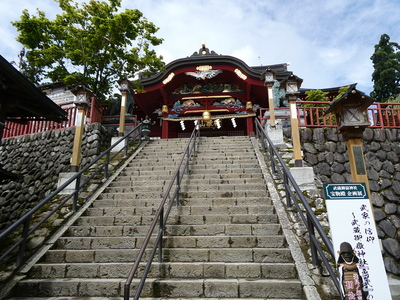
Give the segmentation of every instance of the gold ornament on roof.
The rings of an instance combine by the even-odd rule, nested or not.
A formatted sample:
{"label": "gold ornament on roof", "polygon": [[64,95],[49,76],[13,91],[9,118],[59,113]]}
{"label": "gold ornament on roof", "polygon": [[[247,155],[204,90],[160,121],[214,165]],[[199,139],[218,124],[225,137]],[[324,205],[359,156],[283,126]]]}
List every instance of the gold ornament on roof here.
{"label": "gold ornament on roof", "polygon": [[197,65],[196,70],[201,71],[207,71],[212,69],[212,66],[208,65],[201,65],[203,66],[198,66]]}

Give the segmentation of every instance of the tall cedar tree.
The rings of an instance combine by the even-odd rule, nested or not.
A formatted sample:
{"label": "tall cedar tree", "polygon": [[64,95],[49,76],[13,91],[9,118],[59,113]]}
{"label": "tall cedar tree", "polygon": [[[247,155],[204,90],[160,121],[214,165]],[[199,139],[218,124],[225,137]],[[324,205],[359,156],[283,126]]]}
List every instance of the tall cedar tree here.
{"label": "tall cedar tree", "polygon": [[375,51],[371,58],[373,64],[374,70],[372,74],[372,80],[374,84],[374,89],[371,93],[371,97],[375,98],[379,102],[386,102],[390,97],[395,96],[400,93],[400,48],[398,44],[394,42],[390,42],[390,38],[387,34],[383,34],[380,39],[379,43],[375,47]]}
{"label": "tall cedar tree", "polygon": [[120,13],[121,0],[111,0],[107,2],[91,0],[87,3],[79,4],[71,0],[56,0],[63,13],[56,15],[54,20],[47,19],[44,12],[37,10],[37,16],[31,15],[27,10],[23,10],[20,20],[12,23],[19,32],[17,39],[28,50],[22,72],[35,84],[43,83],[49,80],[53,82],[62,82],[71,86],[82,84],[91,89],[100,101],[104,101],[112,92],[112,87],[119,78],[126,77],[131,78],[141,72],[142,76],[162,70],[164,66],[161,56],[157,56],[153,47],[161,44],[163,40],[154,36],[159,28],[147,20],[138,9],[126,9]]}

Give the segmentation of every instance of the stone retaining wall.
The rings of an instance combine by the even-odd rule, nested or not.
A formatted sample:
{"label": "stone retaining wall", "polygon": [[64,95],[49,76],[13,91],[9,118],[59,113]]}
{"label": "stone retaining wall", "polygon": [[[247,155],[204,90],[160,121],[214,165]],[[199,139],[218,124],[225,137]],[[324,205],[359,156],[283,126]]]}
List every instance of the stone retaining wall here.
{"label": "stone retaining wall", "polygon": [[[34,206],[40,201],[57,188],[58,176],[60,172],[64,172],[69,170],[72,151],[75,128],[68,128],[59,130],[12,138],[4,139],[0,141],[0,162],[5,170],[15,173],[22,176],[22,180],[9,182],[5,181],[1,182],[0,191],[0,230],[6,228]],[[110,146],[111,137],[105,129],[98,123],[93,123],[85,127],[82,145],[81,166],[84,166]]]}
{"label": "stone retaining wall", "polygon": [[[367,128],[364,132],[362,140],[365,159],[376,223],[378,236],[382,241],[384,252],[384,259],[386,270],[394,275],[400,275],[400,159],[400,129],[375,129]],[[341,135],[336,134],[336,128],[305,128],[300,130],[303,158],[306,163],[313,167],[315,175],[324,183],[335,182],[335,183],[352,182],[346,144]],[[289,138],[290,132],[286,131],[285,135]]]}

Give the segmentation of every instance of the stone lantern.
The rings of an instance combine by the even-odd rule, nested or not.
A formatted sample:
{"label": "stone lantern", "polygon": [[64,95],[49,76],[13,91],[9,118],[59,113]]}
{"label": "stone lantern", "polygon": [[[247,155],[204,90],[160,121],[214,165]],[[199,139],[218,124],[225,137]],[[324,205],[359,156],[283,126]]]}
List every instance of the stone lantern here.
{"label": "stone lantern", "polygon": [[301,167],[303,166],[301,150],[299,130],[298,123],[297,109],[296,104],[296,100],[298,99],[299,89],[303,80],[295,75],[291,74],[286,79],[281,82],[281,86],[285,89],[286,95],[289,102],[290,113],[291,127],[293,147],[294,151],[294,155],[295,167]]}
{"label": "stone lantern", "polygon": [[366,112],[367,108],[375,101],[356,89],[354,84],[349,87],[345,94],[331,103],[329,108],[325,112],[326,114],[331,113],[335,113],[338,130],[338,133],[341,133],[345,139],[350,138],[361,138],[363,132],[366,127],[371,126],[367,119]]}
{"label": "stone lantern", "polygon": [[[86,112],[89,107],[90,109],[90,98],[94,96],[92,92],[83,85],[79,85],[70,91],[74,94],[74,104],[77,108],[75,120],[75,132],[72,152],[71,163],[69,172],[63,172],[59,173],[59,177],[57,187],[59,187],[76,174],[80,169],[80,165],[82,142],[83,135],[85,123]],[[76,185],[76,181],[74,181],[66,187],[60,194],[69,194],[75,191]]]}
{"label": "stone lantern", "polygon": [[268,100],[269,108],[270,124],[269,125],[274,128],[276,126],[274,108],[274,102],[272,90],[273,85],[276,78],[276,73],[269,68],[267,68],[263,74],[264,76],[264,85],[267,87],[268,91]]}
{"label": "stone lantern", "polygon": [[75,95],[74,103],[77,108],[75,123],[75,132],[73,149],[70,172],[78,172],[80,168],[80,161],[81,151],[82,139],[84,128],[84,122],[87,110],[90,106],[90,98],[93,97],[93,93],[84,86],[80,85],[70,91]]}
{"label": "stone lantern", "polygon": [[330,103],[330,107],[325,110],[325,114],[334,113],[337,121],[338,133],[342,134],[347,144],[347,148],[351,172],[353,182],[364,182],[369,193],[369,183],[366,170],[365,161],[363,153],[361,137],[365,128],[371,125],[367,120],[366,111],[369,106],[375,101],[356,89],[355,84],[348,87],[348,90],[341,97]]}
{"label": "stone lantern", "polygon": [[120,116],[120,120],[118,134],[120,137],[124,136],[125,126],[126,105],[127,101],[128,94],[130,93],[131,82],[127,79],[126,80],[125,78],[118,81],[119,86],[120,86],[119,90],[120,90],[122,96],[121,101]]}

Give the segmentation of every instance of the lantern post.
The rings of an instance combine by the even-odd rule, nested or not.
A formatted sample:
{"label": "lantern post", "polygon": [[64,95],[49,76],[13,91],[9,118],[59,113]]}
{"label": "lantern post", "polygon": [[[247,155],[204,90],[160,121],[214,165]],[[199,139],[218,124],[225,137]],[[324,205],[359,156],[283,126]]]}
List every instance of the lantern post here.
{"label": "lantern post", "polygon": [[291,127],[292,139],[294,154],[294,163],[295,167],[302,167],[303,165],[301,147],[300,140],[300,136],[298,122],[297,109],[296,102],[298,97],[299,91],[300,86],[303,80],[295,75],[291,74],[282,82],[285,88],[287,98],[289,102],[290,113]]}
{"label": "lantern post", "polygon": [[297,112],[297,107],[296,102],[298,98],[299,89],[303,80],[295,75],[291,74],[286,79],[281,82],[281,86],[285,88],[286,97],[289,103],[291,125],[291,129],[293,148],[293,152],[294,167],[290,168],[291,173],[294,178],[300,189],[305,190],[315,188],[314,177],[315,177],[313,167],[308,167],[303,165],[301,145],[300,137],[300,133],[298,124],[299,122]]}
{"label": "lantern post", "polygon": [[269,68],[264,72],[264,85],[267,87],[268,91],[268,95],[269,115],[269,126],[273,128],[276,126],[274,106],[274,102],[272,90],[273,85],[276,78],[276,73]]}
{"label": "lantern post", "polygon": [[[82,141],[84,129],[85,122],[86,112],[90,107],[90,98],[94,96],[93,93],[82,85],[80,85],[71,90],[74,95],[74,103],[77,109],[75,120],[75,130],[72,153],[71,161],[70,170],[69,172],[63,172],[59,173],[57,187],[61,186],[78,172],[79,172],[80,168]],[[76,181],[71,182],[65,189],[60,192],[60,194],[70,194],[76,190]]]}
{"label": "lantern post", "polygon": [[122,79],[118,82],[120,87],[121,88],[119,88],[122,95],[121,101],[120,116],[120,121],[119,125],[118,136],[121,137],[125,135],[124,133],[125,129],[126,109],[127,99],[128,95],[130,92],[131,82],[127,79]]}
{"label": "lantern post", "polygon": [[369,185],[361,138],[366,127],[371,126],[367,119],[366,110],[374,101],[372,98],[357,90],[354,83],[348,89],[341,97],[330,103],[330,107],[326,110],[324,114],[335,113],[338,131],[343,137],[346,142],[352,179],[353,182],[362,182],[366,185],[368,193],[370,194]]}
{"label": "lantern post", "polygon": [[84,122],[86,114],[87,109],[90,108],[90,99],[93,95],[92,92],[81,85],[80,85],[70,91],[75,95],[74,103],[77,108],[75,123],[75,132],[72,155],[70,171],[73,172],[78,172],[80,168],[80,162],[81,152],[82,140],[84,129]]}
{"label": "lantern post", "polygon": [[273,144],[279,147],[285,145],[283,138],[283,132],[281,124],[277,123],[275,117],[275,103],[273,95],[273,87],[276,80],[276,74],[271,68],[267,68],[263,74],[264,80],[264,86],[266,86],[268,90],[269,121],[268,119],[265,127],[266,131]]}

